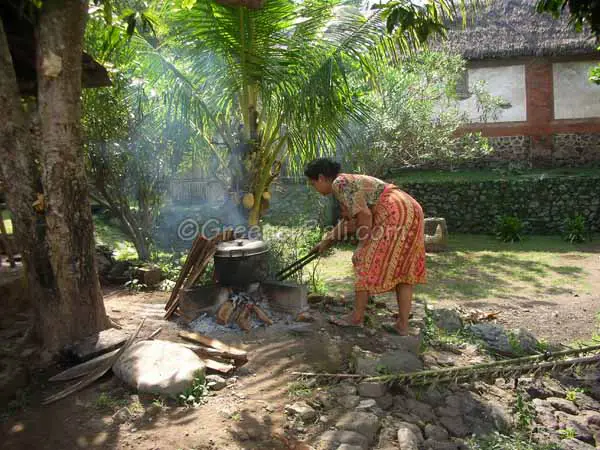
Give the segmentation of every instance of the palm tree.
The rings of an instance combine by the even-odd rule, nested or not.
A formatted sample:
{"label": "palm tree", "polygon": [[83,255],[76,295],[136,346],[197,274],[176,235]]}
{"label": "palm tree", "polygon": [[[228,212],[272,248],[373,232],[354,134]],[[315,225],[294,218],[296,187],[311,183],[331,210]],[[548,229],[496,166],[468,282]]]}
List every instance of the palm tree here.
{"label": "palm tree", "polygon": [[[165,23],[157,41],[146,38],[146,73],[156,74],[153,83],[163,83],[170,100],[179,104],[207,145],[225,162],[221,146],[228,153],[238,189],[253,194],[246,206],[250,208],[248,220],[250,225],[257,224],[266,202],[262,199],[285,159],[294,170],[309,158],[328,151],[346,137],[351,124],[368,120],[370,111],[348,82],[351,76],[360,76],[375,82],[379,68],[416,48],[432,33],[443,32],[442,21],[453,13],[445,0],[436,0],[421,7],[409,2],[395,2],[386,9],[365,11],[340,0],[310,0],[299,2],[292,0],[266,0],[260,9],[224,5],[222,1],[171,0],[159,4],[158,14]],[[386,33],[386,21],[388,30],[396,28],[393,34]]]}

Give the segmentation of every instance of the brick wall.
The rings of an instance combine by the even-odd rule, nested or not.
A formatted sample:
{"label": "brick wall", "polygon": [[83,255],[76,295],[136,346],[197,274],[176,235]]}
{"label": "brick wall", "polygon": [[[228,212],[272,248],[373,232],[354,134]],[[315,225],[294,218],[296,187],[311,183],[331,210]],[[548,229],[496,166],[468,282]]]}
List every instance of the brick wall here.
{"label": "brick wall", "polygon": [[[554,120],[553,67],[554,60],[549,58],[530,58],[525,61],[526,73],[526,94],[527,116],[526,122],[520,122],[484,124],[471,124],[463,128],[464,132],[480,132],[485,136],[492,138],[524,137],[529,146],[524,151],[522,147],[514,148],[518,156],[507,151],[506,144],[498,148],[486,161],[495,163],[519,160],[532,167],[600,165],[600,152],[597,145],[583,150],[581,142],[591,141],[595,142],[600,135],[600,118],[569,120]],[[583,140],[575,138],[564,139],[564,136],[576,136],[581,134],[589,137]],[[570,145],[569,142],[579,142],[579,145]],[[506,139],[497,140],[504,143]]]}

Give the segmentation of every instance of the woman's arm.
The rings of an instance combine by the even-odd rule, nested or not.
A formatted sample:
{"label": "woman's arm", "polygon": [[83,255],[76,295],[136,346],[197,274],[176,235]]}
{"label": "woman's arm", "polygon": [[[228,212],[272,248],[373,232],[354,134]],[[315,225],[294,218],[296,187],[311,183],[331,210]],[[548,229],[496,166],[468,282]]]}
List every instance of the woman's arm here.
{"label": "woman's arm", "polygon": [[371,237],[372,227],[372,223],[373,219],[371,211],[368,209],[362,209],[357,213],[355,217],[356,225],[356,229],[359,241],[367,240]]}

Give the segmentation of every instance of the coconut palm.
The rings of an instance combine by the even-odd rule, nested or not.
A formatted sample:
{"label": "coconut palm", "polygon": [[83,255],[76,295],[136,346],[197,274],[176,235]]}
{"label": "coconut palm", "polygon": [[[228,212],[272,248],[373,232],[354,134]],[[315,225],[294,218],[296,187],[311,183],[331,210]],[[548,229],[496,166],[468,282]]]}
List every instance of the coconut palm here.
{"label": "coconut palm", "polygon": [[[339,0],[323,1],[266,0],[260,9],[224,5],[213,0],[172,0],[159,4],[158,15],[165,21],[157,41],[147,40],[147,74],[156,74],[151,83],[164,83],[169,101],[178,104],[212,150],[226,163],[223,154],[228,154],[230,169],[234,170],[237,187],[248,194],[244,203],[249,210],[248,224],[257,224],[262,210],[268,202],[265,194],[285,159],[294,170],[308,158],[330,150],[343,139],[350,124],[369,120],[368,109],[348,82],[350,76],[360,76],[375,81],[379,68],[420,45],[431,32],[441,32],[446,2],[435,3],[433,8],[412,8],[410,20],[398,12],[399,4],[395,2],[393,9],[365,11]],[[386,22],[395,24],[396,30],[392,36],[386,32]]]}

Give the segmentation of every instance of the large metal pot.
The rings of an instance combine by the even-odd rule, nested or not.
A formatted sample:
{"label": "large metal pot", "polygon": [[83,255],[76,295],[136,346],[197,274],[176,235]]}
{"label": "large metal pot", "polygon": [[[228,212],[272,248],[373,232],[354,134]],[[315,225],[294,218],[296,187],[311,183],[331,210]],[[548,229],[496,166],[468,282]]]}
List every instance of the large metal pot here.
{"label": "large metal pot", "polygon": [[217,279],[220,284],[231,286],[238,286],[242,287],[255,282],[259,282],[265,280],[268,275],[268,246],[265,242],[260,240],[236,239],[237,240],[222,242],[218,244],[214,258],[215,274]]}

